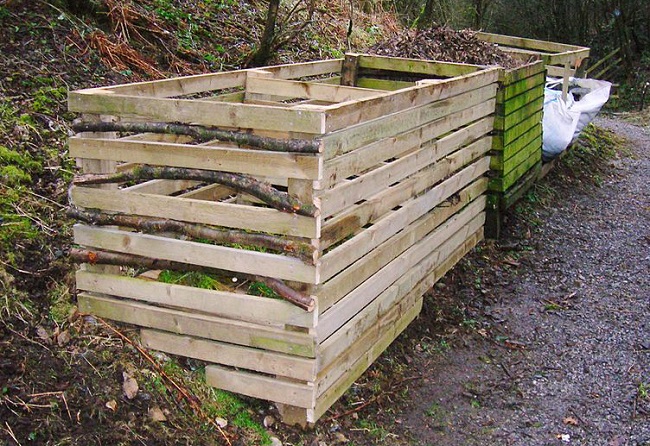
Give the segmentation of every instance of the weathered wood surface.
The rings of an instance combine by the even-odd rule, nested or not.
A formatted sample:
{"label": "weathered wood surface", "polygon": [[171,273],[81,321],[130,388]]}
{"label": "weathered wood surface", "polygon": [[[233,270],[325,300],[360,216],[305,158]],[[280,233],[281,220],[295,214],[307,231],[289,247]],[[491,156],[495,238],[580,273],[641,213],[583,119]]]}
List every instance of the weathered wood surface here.
{"label": "weathered wood surface", "polygon": [[[81,290],[135,300],[147,303],[188,310],[192,312],[207,314],[235,320],[279,327],[289,325],[310,328],[315,326],[316,316],[282,300],[223,291],[201,289],[193,287],[124,276],[117,274],[101,274],[90,271],[78,270],[76,276],[77,288]],[[242,307],[246,307],[246,312],[242,311]]]}
{"label": "weathered wood surface", "polygon": [[178,334],[194,336],[246,346],[311,358],[315,357],[315,341],[311,335],[282,329],[212,316],[143,304],[143,303],[81,293],[78,297],[80,311],[93,314],[109,319],[144,327],[166,331]]}
{"label": "weathered wood surface", "polygon": [[177,335],[168,332],[146,329],[142,329],[141,334],[141,340],[144,347],[168,353],[198,359],[203,361],[241,368],[266,374],[289,378],[302,381],[314,381],[316,377],[316,360],[242,346],[211,340],[194,337]]}

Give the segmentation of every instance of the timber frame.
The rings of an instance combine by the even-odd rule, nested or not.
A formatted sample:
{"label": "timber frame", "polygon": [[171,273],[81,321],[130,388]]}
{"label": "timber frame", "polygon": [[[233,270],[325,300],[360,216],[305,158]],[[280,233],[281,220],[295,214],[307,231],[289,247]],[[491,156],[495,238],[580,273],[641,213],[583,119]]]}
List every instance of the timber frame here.
{"label": "timber frame", "polygon": [[[82,264],[76,275],[80,311],[142,327],[142,342],[148,347],[208,361],[207,382],[220,388],[276,402],[286,422],[315,423],[420,312],[423,294],[483,237],[487,189],[500,68],[353,54],[346,58],[80,90],[69,93],[70,110],[81,113],[80,133],[70,138],[70,154],[78,159],[83,175],[74,180],[69,194],[75,215],[85,217],[73,230]],[[249,295],[237,290],[211,290],[153,280],[157,272],[133,269],[134,264],[223,271],[234,277],[258,277],[299,298],[283,300]],[[310,213],[270,207],[264,194],[287,197]],[[264,239],[264,246],[221,243],[225,239],[254,241],[257,234]],[[260,188],[261,196],[238,186],[242,181]],[[301,247],[300,255],[291,249],[268,251],[267,246]],[[192,238],[192,234],[210,234],[211,241]],[[178,175],[151,177],[153,171]],[[309,147],[310,152],[296,152],[294,147]]]}

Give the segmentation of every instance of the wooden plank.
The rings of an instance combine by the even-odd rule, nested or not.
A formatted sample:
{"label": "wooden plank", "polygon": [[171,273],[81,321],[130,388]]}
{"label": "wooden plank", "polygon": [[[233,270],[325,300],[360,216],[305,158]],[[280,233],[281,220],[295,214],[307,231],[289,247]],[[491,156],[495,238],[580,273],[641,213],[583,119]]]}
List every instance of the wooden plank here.
{"label": "wooden plank", "polygon": [[409,75],[417,74],[429,77],[455,77],[468,75],[486,68],[478,65],[415,59],[369,55],[360,55],[358,64],[360,69],[370,69],[402,72]]}
{"label": "wooden plank", "polygon": [[[101,90],[119,94],[125,94],[137,96],[167,97],[189,95],[207,91],[220,90],[244,86],[247,70],[236,70],[236,71],[202,74],[161,80],[132,83],[94,89],[88,89],[83,91],[93,92]],[[272,71],[279,78],[290,78],[322,75],[340,71],[342,59],[281,65],[272,67],[264,67],[264,69]]]}
{"label": "wooden plank", "polygon": [[540,111],[511,128],[499,133],[494,136],[496,147],[503,147],[508,145],[542,122],[543,111]]}
{"label": "wooden plank", "polygon": [[506,191],[500,204],[503,209],[508,209],[520,199],[534,184],[537,181],[542,165],[538,163],[518,180],[517,182]]}
{"label": "wooden plank", "polygon": [[252,397],[303,408],[313,408],[315,404],[314,386],[307,383],[299,383],[271,377],[226,368],[214,365],[210,365],[205,367],[206,380],[207,384],[221,389]]}
{"label": "wooden plank", "polygon": [[588,58],[590,54],[590,48],[584,48],[580,49],[577,49],[573,51],[569,51],[562,53],[549,55],[546,59],[546,65],[559,65],[569,63],[572,67],[576,67],[580,65],[582,60]]}
{"label": "wooden plank", "polygon": [[[411,150],[428,141],[450,132],[467,123],[472,123],[455,132],[468,142],[478,138],[492,130],[494,121],[493,117],[482,118],[476,114],[482,111],[487,114],[491,111],[485,107],[476,108],[472,107],[446,116],[414,129],[379,140],[325,162],[323,179],[317,189],[326,189],[348,177],[359,174],[385,160],[399,156]],[[431,146],[435,149],[436,145]]]}
{"label": "wooden plank", "polygon": [[401,81],[385,79],[380,79],[369,77],[361,77],[357,79],[357,85],[358,87],[391,91],[393,91],[405,88],[409,88],[415,86],[414,82]]}
{"label": "wooden plank", "polygon": [[498,81],[504,85],[508,85],[521,80],[535,75],[539,73],[544,73],[546,69],[543,61],[535,61],[537,62],[530,63],[521,67],[516,68],[507,70],[503,70]]}
{"label": "wooden plank", "polygon": [[157,165],[221,171],[258,175],[263,175],[316,180],[322,176],[322,162],[319,156],[257,150],[249,150],[216,145],[203,146],[157,142],[94,139],[73,137],[69,139],[70,156]]}
{"label": "wooden plank", "polygon": [[168,180],[158,179],[148,181],[131,186],[125,187],[121,190],[125,191],[161,195],[169,195],[195,186],[201,183],[189,180]]}
{"label": "wooden plank", "polygon": [[383,328],[382,320],[391,320],[390,314],[398,310],[400,305],[411,304],[425,292],[449,269],[455,264],[466,251],[468,245],[474,245],[478,240],[477,231],[481,229],[480,219],[478,216],[470,230],[473,235],[467,238],[466,231],[462,230],[450,238],[435,249],[421,262],[416,265],[383,292],[372,302],[357,314],[339,330],[318,346],[319,372],[321,376],[326,372],[333,369],[332,364],[358,340],[371,330],[375,331],[374,337],[378,337]]}
{"label": "wooden plank", "polygon": [[[454,144],[444,145],[437,142],[430,147],[427,145],[392,162],[371,171],[355,179],[342,184],[317,195],[320,200],[321,217],[325,218],[349,207],[355,203],[375,195],[378,190],[382,190],[395,183],[435,162],[455,150],[458,146]],[[467,163],[489,150],[492,144],[490,137],[478,140],[462,150],[464,155],[463,162]]]}
{"label": "wooden plank", "polygon": [[[326,135],[322,139],[324,158],[328,160],[369,144],[383,138],[388,138],[460,111],[476,107],[475,113],[469,112],[458,118],[465,120],[471,116],[481,117],[494,112],[495,102],[493,98],[496,94],[496,85],[493,84],[461,93],[455,97],[451,97],[438,101],[432,101],[422,106],[417,106],[392,115],[388,115],[370,122],[348,128]],[[436,131],[432,127],[430,131]]]}
{"label": "wooden plank", "polygon": [[511,128],[523,121],[528,117],[542,110],[543,110],[544,101],[544,97],[542,93],[538,98],[531,101],[524,105],[520,108],[511,112],[507,115],[497,115],[495,118],[495,129],[506,130]]}
{"label": "wooden plank", "polygon": [[532,76],[528,77],[516,82],[501,87],[497,94],[497,98],[498,102],[509,99],[518,95],[526,92],[540,85],[544,85],[546,80],[545,72],[537,73]]}
{"label": "wooden plank", "polygon": [[326,84],[322,83],[305,82],[257,77],[253,78],[249,77],[246,84],[247,92],[252,93],[267,94],[271,91],[274,96],[279,96],[293,98],[300,98],[315,99],[320,101],[333,102],[341,102],[366,99],[381,96],[385,96],[390,93],[380,90]]}
{"label": "wooden plank", "polygon": [[517,96],[515,96],[507,100],[500,104],[497,103],[496,109],[497,115],[506,116],[511,114],[537,100],[542,99],[543,101],[544,93],[544,85],[540,85]]}
{"label": "wooden plank", "polygon": [[[320,266],[321,280],[324,282],[349,265],[382,243],[393,235],[402,230],[455,193],[469,184],[485,172],[488,164],[487,158],[481,161],[482,168],[477,169],[477,165],[471,165],[449,178],[426,193],[413,200],[403,204],[401,208],[362,232],[357,236],[351,239],[324,255],[321,259]],[[490,146],[486,145],[480,150],[480,156],[488,150]],[[411,243],[415,243],[416,239],[429,231],[415,236]]]}
{"label": "wooden plank", "polygon": [[320,219],[289,214],[272,209],[192,199],[127,192],[106,190],[83,187],[73,187],[70,192],[72,203],[77,206],[151,217],[167,218],[182,221],[234,228],[311,238],[318,238],[320,234]]}
{"label": "wooden plank", "polygon": [[308,334],[291,331],[199,314],[152,306],[136,302],[91,295],[87,293],[82,293],[77,296],[80,311],[92,314],[109,319],[142,327],[152,328],[179,334],[193,336],[305,357],[315,358],[315,345],[313,337]]}
{"label": "wooden plank", "polygon": [[[403,206],[406,201],[426,190],[434,184],[442,180],[460,166],[451,159],[445,159],[430,168],[426,169],[407,179],[371,197],[363,203],[357,204],[328,221],[320,237],[321,249],[324,249],[354,233],[369,222],[375,222],[396,206]],[[475,166],[475,169],[483,171],[489,167],[486,159],[482,164]],[[458,161],[458,157],[453,158]]]}
{"label": "wooden plank", "polygon": [[318,311],[322,313],[367,279],[377,272],[380,268],[392,260],[416,241],[411,237],[420,238],[433,228],[437,227],[477,197],[487,190],[487,179],[481,178],[458,192],[458,201],[443,202],[443,205],[436,207],[420,221],[405,229],[373,250],[371,254],[364,257],[358,256],[349,260],[349,267],[344,271],[325,283],[318,292],[319,298],[319,307]]}
{"label": "wooden plank", "polygon": [[546,52],[559,53],[568,52],[576,50],[581,50],[586,49],[583,47],[553,42],[538,40],[527,38],[495,34],[483,32],[476,32],[475,36],[484,41],[506,46],[531,50],[537,50]]}
{"label": "wooden plank", "polygon": [[227,247],[146,234],[135,233],[116,229],[110,229],[76,224],[74,228],[74,237],[75,243],[89,247],[178,262],[226,270],[315,284],[319,283],[319,274],[315,266],[306,264],[301,260],[287,256]]}
{"label": "wooden plank", "polygon": [[516,156],[533,141],[542,136],[542,126],[540,125],[531,129],[524,135],[509,145],[503,151],[496,152],[492,155],[490,168],[493,170],[503,171],[503,162]]}
{"label": "wooden plank", "polygon": [[315,325],[315,315],[305,311],[286,301],[279,299],[273,299],[215,290],[207,290],[193,287],[134,278],[116,274],[100,274],[88,271],[76,271],[76,285],[78,290],[82,290],[136,300],[146,303],[182,308],[195,312],[200,312],[224,318],[244,321],[264,325],[273,325],[281,327],[288,325],[311,328]]}
{"label": "wooden plank", "polygon": [[213,201],[218,201],[237,194],[237,191],[218,184],[211,184],[177,195],[177,197],[191,199]]}
{"label": "wooden plank", "polygon": [[534,168],[536,164],[541,162],[536,154],[532,155],[518,166],[502,177],[490,179],[489,185],[489,189],[495,191],[504,192],[522,176],[532,168]]}
{"label": "wooden plank", "polygon": [[109,114],[128,119],[144,119],[152,121],[167,122],[233,128],[250,128],[262,130],[288,131],[315,134],[325,133],[324,114],[316,110],[303,110],[297,111],[286,108],[210,101],[197,99],[170,99],[151,97],[140,97],[105,93],[99,94],[99,90],[92,92],[84,90],[69,93],[68,105],[70,111],[85,113]]}
{"label": "wooden plank", "polygon": [[[542,135],[543,128],[541,122],[540,122],[530,128],[522,135],[514,141],[504,147],[498,147],[497,143],[501,141],[496,138],[498,137],[493,137],[493,149],[496,151],[495,162],[498,162],[516,155],[520,150],[526,146],[539,135]],[[498,164],[494,165],[498,167]]]}
{"label": "wooden plank", "polygon": [[371,344],[371,348],[346,370],[346,373],[341,376],[329,389],[321,394],[316,402],[316,406],[313,413],[308,413],[308,421],[313,422],[317,421],[338,398],[344,394],[347,390],[363,373],[388,347],[392,342],[417,316],[420,312],[422,307],[422,299],[419,299],[416,304],[406,311],[390,328],[383,332],[379,338],[370,338],[366,340]]}
{"label": "wooden plank", "polygon": [[535,155],[541,160],[542,144],[542,136],[540,135],[523,148],[515,155],[502,162],[501,169],[501,176],[505,176],[526,160]]}
{"label": "wooden plank", "polygon": [[482,212],[485,206],[485,197],[481,197],[472,202],[462,211],[421,239],[416,245],[412,246],[382,268],[373,276],[373,280],[367,280],[334,305],[322,315],[316,328],[316,336],[319,343],[325,340],[355,314],[362,309],[384,290],[394,282],[406,271],[425,258],[428,253],[455,233],[474,217]]}
{"label": "wooden plank", "polygon": [[465,92],[495,83],[498,78],[499,68],[493,68],[466,75],[459,78],[448,79],[436,84],[422,85],[403,89],[384,96],[357,101],[344,102],[328,108],[326,112],[325,132],[331,132],[401,111],[410,108],[449,98]]}
{"label": "wooden plank", "polygon": [[[548,76],[561,78],[565,76],[566,72],[566,70],[564,66],[555,66],[549,65],[548,67],[547,65],[547,70]],[[575,69],[570,69],[568,73],[570,77],[575,75]]]}
{"label": "wooden plank", "polygon": [[316,360],[256,349],[221,342],[186,336],[182,336],[156,330],[142,329],[141,334],[141,341],[144,347],[180,356],[195,358],[203,361],[255,371],[303,381],[314,381],[316,376]]}

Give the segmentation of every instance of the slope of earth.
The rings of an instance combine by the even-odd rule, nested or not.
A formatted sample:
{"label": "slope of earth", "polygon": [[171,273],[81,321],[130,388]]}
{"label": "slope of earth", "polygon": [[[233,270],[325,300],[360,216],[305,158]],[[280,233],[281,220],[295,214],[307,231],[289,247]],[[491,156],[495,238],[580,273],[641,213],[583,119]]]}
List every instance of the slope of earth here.
{"label": "slope of earth", "polygon": [[538,196],[545,196],[547,201],[542,207],[523,204],[508,225],[507,235],[496,244],[487,244],[459,268],[466,283],[450,280],[435,289],[429,306],[451,292],[465,302],[465,321],[476,329],[454,337],[457,345],[439,356],[415,354],[409,367],[423,377],[411,384],[409,395],[411,402],[400,414],[399,433],[405,444],[486,445],[650,445],[650,181],[650,129],[604,118],[598,124],[628,139],[629,152],[583,178],[574,177],[567,163],[585,162],[568,157],[539,186]]}

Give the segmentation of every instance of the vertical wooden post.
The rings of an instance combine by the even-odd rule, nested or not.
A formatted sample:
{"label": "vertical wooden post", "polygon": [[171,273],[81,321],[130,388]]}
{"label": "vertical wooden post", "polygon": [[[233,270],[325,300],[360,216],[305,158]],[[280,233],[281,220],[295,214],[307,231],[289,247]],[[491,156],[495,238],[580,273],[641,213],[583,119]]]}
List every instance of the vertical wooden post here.
{"label": "vertical wooden post", "polygon": [[571,66],[570,62],[566,62],[564,65],[563,78],[562,95],[562,99],[566,102],[568,95],[569,78],[570,76],[571,70]]}

